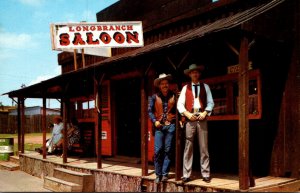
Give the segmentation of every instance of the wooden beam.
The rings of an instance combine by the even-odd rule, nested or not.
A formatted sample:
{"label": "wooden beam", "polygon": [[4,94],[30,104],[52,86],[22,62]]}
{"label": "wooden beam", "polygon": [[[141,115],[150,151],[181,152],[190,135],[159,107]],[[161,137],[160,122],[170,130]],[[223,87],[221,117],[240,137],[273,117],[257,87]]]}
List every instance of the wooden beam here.
{"label": "wooden beam", "polygon": [[175,70],[178,68],[176,66],[171,59],[167,56],[168,57],[166,57],[168,61],[172,66],[174,69]]}
{"label": "wooden beam", "polygon": [[189,55],[190,53],[190,51],[188,51],[181,60],[179,64],[177,65],[177,69],[181,68],[180,67]]}
{"label": "wooden beam", "polygon": [[74,58],[74,70],[76,71],[78,67],[77,66],[77,52],[76,54],[77,50],[75,48],[73,52]]}
{"label": "wooden beam", "polygon": [[85,68],[85,60],[84,49],[81,49],[82,55],[82,68]]}
{"label": "wooden beam", "polygon": [[42,123],[43,139],[43,159],[46,159],[46,99],[47,98],[43,97],[43,101],[42,104],[43,102],[42,115]]}
{"label": "wooden beam", "polygon": [[98,128],[96,132],[98,141],[98,146],[97,144],[98,149],[97,156],[97,168],[100,169],[102,168],[102,107],[101,102],[102,104],[102,99],[101,94],[102,96],[102,91],[101,84],[98,84],[97,90],[98,94],[98,106],[99,110],[97,114],[98,114],[97,119],[98,117]]}
{"label": "wooden beam", "polygon": [[147,76],[150,69],[153,63],[152,61],[147,68],[144,74],[144,76]]}
{"label": "wooden beam", "polygon": [[239,51],[233,46],[228,42],[226,40],[226,43],[231,50],[238,56],[239,56]]}
{"label": "wooden beam", "polygon": [[147,87],[146,77],[144,77],[142,78],[141,87],[141,154],[142,172],[142,176],[147,176],[148,174],[148,134],[147,119],[148,121],[147,112],[147,102],[146,85]]}
{"label": "wooden beam", "polygon": [[68,143],[67,130],[68,116],[69,102],[67,98],[64,98],[63,101],[63,128],[64,126],[63,131],[63,163],[67,163],[67,157]]}
{"label": "wooden beam", "polygon": [[18,138],[18,154],[21,150],[21,100],[19,97],[18,100],[17,105],[18,103],[17,110],[17,122]]}
{"label": "wooden beam", "polygon": [[26,121],[25,114],[25,102],[24,98],[21,98],[20,103],[21,101],[21,109],[20,107],[21,115],[21,153],[24,153],[24,144],[25,128],[25,119]]}
{"label": "wooden beam", "polygon": [[[180,125],[179,124],[179,114],[176,110],[176,131],[175,136],[176,134],[175,143],[175,179],[176,181],[180,180],[180,179],[182,175],[182,165],[183,159],[181,151],[182,140],[181,139],[182,129]],[[177,101],[179,96],[176,92],[176,103],[174,104],[177,104]]]}
{"label": "wooden beam", "polygon": [[239,141],[239,188],[242,190],[249,190],[249,134],[248,103],[249,82],[248,73],[248,39],[244,35],[241,40],[239,59],[239,68],[240,66],[239,75]]}
{"label": "wooden beam", "polygon": [[[179,124],[179,116],[177,111],[176,116],[176,121],[175,146],[175,180],[180,180],[180,178],[182,175],[182,147],[181,149],[182,143],[181,137],[182,131],[181,127]],[[188,51],[182,58],[178,65],[176,65],[171,61],[169,57],[167,57],[168,60],[174,68],[175,69],[176,77],[179,77],[179,73],[178,70],[180,67],[184,62],[189,55],[191,53]],[[177,87],[180,88],[181,88],[181,82],[177,82]],[[174,104],[177,104],[177,100],[179,96],[180,95],[177,95],[178,92],[176,91],[176,103]]]}
{"label": "wooden beam", "polygon": [[95,77],[94,86],[95,103],[96,109],[95,107],[96,112],[95,112],[97,116],[96,115],[95,126],[95,133],[96,145],[97,163],[97,169],[101,169],[102,167],[102,104],[101,106],[102,100],[102,84],[104,77],[104,73],[99,79]]}

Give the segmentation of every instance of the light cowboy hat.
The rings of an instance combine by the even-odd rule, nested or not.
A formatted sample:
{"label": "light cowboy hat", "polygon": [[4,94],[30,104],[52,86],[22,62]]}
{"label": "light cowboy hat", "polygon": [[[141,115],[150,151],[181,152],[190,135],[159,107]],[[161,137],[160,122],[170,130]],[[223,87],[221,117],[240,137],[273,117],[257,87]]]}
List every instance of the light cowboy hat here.
{"label": "light cowboy hat", "polygon": [[159,77],[154,80],[154,86],[158,87],[160,83],[162,80],[166,80],[170,81],[172,78],[172,77],[169,73],[168,75],[164,73],[163,73],[159,75]]}
{"label": "light cowboy hat", "polygon": [[194,70],[203,71],[204,70],[204,66],[202,65],[191,64],[188,69],[184,70],[184,74],[189,75],[190,72]]}

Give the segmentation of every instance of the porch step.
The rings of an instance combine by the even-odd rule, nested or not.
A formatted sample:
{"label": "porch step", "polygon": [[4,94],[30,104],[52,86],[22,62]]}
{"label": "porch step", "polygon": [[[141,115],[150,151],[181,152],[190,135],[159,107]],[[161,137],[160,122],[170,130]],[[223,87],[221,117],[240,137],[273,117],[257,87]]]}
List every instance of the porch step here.
{"label": "porch step", "polygon": [[44,188],[55,192],[82,192],[82,185],[81,185],[74,183],[66,181],[53,177],[46,176],[44,179]]}
{"label": "porch step", "polygon": [[69,182],[77,184],[82,186],[82,191],[85,192],[94,192],[95,188],[95,184],[94,175],[92,174],[83,173],[63,168],[55,168],[54,170],[53,177],[59,179],[63,180],[67,180]]}
{"label": "porch step", "polygon": [[4,161],[0,162],[0,169],[2,169],[12,171],[18,170],[20,169],[20,165],[12,162],[10,161]]}
{"label": "porch step", "polygon": [[19,156],[10,156],[9,161],[15,163],[15,164],[19,164]]}

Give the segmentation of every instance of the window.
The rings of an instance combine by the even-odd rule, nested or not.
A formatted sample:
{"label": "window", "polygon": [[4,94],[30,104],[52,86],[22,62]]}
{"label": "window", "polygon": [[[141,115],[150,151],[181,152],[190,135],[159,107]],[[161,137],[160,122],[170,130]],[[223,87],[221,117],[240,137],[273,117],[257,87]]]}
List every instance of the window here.
{"label": "window", "polygon": [[93,122],[94,120],[94,116],[95,100],[94,100],[91,95],[90,97],[79,97],[70,99],[71,105],[73,107],[71,111],[71,116],[75,116],[78,120],[80,122]]}
{"label": "window", "polygon": [[[211,115],[208,119],[211,120],[236,120],[239,118],[238,115],[239,110],[238,107],[239,102],[238,89],[238,73],[234,73],[207,79],[203,80],[203,82],[207,83],[210,87],[214,100],[215,105]],[[249,111],[249,119],[260,119],[262,110],[261,99],[261,88],[260,74],[259,70],[249,70],[249,103],[248,107]]]}

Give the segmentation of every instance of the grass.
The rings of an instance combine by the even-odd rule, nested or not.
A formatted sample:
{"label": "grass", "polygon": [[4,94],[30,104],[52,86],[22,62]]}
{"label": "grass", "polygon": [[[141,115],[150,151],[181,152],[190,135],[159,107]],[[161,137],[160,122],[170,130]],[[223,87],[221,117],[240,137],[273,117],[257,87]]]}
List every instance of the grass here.
{"label": "grass", "polygon": [[[42,145],[41,143],[37,143],[32,140],[31,139],[39,137],[41,138],[41,142],[42,140],[42,133],[26,133],[24,137],[25,139],[24,150],[29,151],[34,151],[36,147],[41,147]],[[18,135],[16,134],[0,134],[0,138],[14,138],[14,153],[18,151]],[[51,133],[46,133],[46,139],[47,139],[51,137]]]}
{"label": "grass", "polygon": [[[41,136],[41,138],[43,133],[25,133],[25,137],[29,137],[40,136]],[[17,138],[18,136],[18,134],[0,134],[0,138],[12,137]],[[46,136],[49,137],[51,136],[51,133],[46,133]]]}

